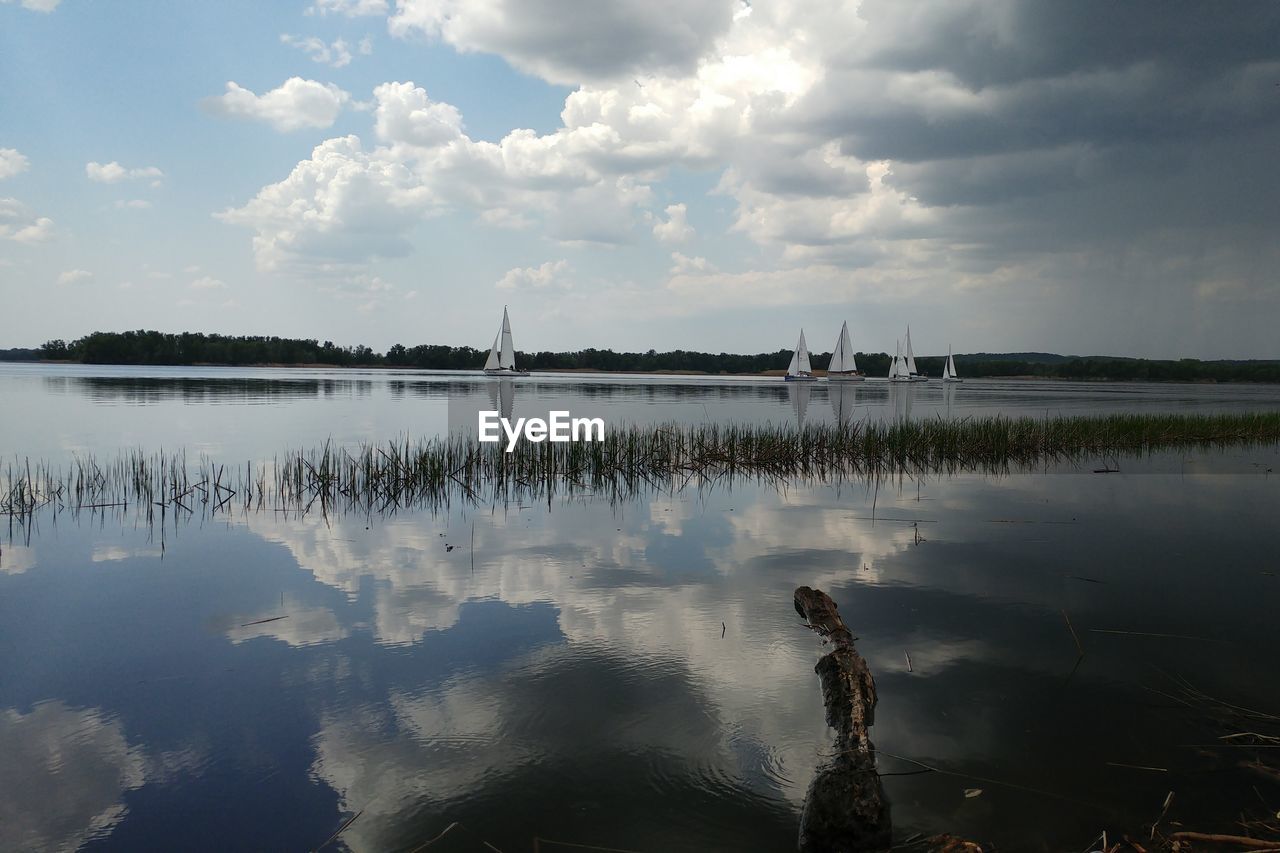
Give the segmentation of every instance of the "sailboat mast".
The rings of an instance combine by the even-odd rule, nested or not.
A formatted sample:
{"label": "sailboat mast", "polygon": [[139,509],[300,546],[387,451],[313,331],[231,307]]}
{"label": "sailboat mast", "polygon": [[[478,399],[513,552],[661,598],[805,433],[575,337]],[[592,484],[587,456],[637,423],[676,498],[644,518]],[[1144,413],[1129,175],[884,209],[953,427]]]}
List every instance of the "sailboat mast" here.
{"label": "sailboat mast", "polygon": [[513,341],[506,305],[504,311],[501,332],[501,344],[499,366],[504,369],[515,370],[515,361]]}

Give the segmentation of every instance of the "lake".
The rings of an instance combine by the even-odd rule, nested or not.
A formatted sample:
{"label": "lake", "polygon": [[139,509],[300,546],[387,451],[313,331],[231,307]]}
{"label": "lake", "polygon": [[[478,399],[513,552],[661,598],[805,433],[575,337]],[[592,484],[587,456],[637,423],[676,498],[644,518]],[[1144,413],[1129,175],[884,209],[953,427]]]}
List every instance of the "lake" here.
{"label": "lake", "polygon": [[[327,849],[412,850],[459,822],[432,850],[465,850],[578,850],[570,844],[635,851],[793,851],[805,788],[832,744],[813,667],[824,648],[793,611],[792,590],[804,583],[832,594],[876,678],[879,699],[873,735],[898,837],[951,831],[1014,850],[1084,850],[1101,830],[1141,832],[1175,790],[1167,818],[1202,831],[1235,832],[1237,814],[1276,792],[1239,764],[1252,756],[1214,701],[1279,714],[1280,578],[1275,559],[1280,450],[1273,446],[1099,460],[1119,472],[1095,475],[1096,462],[868,484],[744,480],[701,489],[642,491],[618,502],[579,495],[522,504],[455,501],[445,510],[333,516],[241,510],[144,523],[125,511],[42,513],[24,523],[8,519],[0,555],[0,849],[315,850],[353,818]],[[165,448],[239,467],[287,450],[467,430],[482,407],[524,416],[561,408],[620,424],[731,422],[792,424],[871,419],[1280,409],[1280,387],[966,380],[962,385],[827,387],[753,378],[538,375],[507,382],[429,371],[97,367],[0,364],[0,465]]]}

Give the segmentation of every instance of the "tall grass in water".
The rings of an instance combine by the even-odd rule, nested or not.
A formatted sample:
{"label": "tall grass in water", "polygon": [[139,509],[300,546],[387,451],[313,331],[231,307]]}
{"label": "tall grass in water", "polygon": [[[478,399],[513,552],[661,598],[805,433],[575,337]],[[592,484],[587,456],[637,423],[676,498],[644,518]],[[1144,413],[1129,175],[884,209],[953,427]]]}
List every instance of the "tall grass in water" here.
{"label": "tall grass in water", "polygon": [[42,507],[74,510],[132,506],[148,513],[218,511],[239,507],[247,510],[384,512],[404,507],[437,508],[457,499],[473,502],[587,493],[618,500],[647,489],[672,490],[746,478],[780,483],[797,480],[834,482],[969,471],[995,473],[1052,462],[1141,454],[1168,449],[1280,443],[1280,413],[1193,415],[1115,415],[1095,417],[941,419],[809,426],[801,429],[763,425],[660,425],[614,429],[597,443],[519,443],[511,454],[503,444],[481,443],[465,435],[364,445],[351,449],[331,446],[284,453],[271,461],[228,468],[205,458],[191,466],[183,454],[129,452],[106,463],[84,456],[63,467],[25,461],[8,463],[0,480],[0,512],[21,518]]}

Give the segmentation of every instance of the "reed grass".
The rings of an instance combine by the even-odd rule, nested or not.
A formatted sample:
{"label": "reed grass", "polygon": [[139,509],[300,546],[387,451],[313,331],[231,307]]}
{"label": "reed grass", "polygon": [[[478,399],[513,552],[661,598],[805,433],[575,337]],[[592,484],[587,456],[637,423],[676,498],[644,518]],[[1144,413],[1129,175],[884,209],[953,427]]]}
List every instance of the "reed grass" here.
{"label": "reed grass", "polygon": [[774,482],[835,482],[970,471],[994,473],[1064,461],[1141,455],[1162,450],[1280,444],[1280,412],[1203,415],[1128,414],[1091,417],[1015,418],[1001,416],[962,419],[820,424],[803,427],[719,424],[635,426],[607,431],[603,442],[519,444],[508,454],[503,444],[481,443],[464,434],[344,448],[327,443],[318,448],[285,452],[271,460],[230,468],[204,457],[190,464],[184,452],[128,452],[106,462],[87,455],[62,466],[19,459],[7,464],[0,482],[0,513],[22,518],[44,507],[75,510],[133,506],[148,513],[244,510],[386,512],[401,508],[440,508],[455,500],[477,502],[587,494],[618,500],[649,490],[671,490],[746,479]]}

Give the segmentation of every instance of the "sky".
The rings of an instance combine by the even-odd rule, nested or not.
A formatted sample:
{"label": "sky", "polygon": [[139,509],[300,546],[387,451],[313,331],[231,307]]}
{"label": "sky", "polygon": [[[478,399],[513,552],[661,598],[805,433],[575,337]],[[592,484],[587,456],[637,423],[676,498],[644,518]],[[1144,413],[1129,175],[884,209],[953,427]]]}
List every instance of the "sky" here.
{"label": "sky", "polygon": [[802,327],[813,351],[830,350],[845,319],[857,350],[891,353],[909,323],[916,354],[1031,351],[1172,358],[1280,358],[1280,2],[1054,0],[756,0],[316,0],[171,4],[122,0],[0,0],[0,347],[32,346],[102,330],[150,329],[307,337],[384,350],[393,343],[489,346],[508,305],[517,348],[763,352],[793,347]]}

